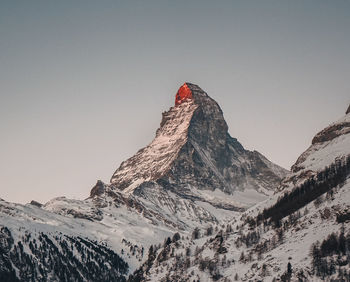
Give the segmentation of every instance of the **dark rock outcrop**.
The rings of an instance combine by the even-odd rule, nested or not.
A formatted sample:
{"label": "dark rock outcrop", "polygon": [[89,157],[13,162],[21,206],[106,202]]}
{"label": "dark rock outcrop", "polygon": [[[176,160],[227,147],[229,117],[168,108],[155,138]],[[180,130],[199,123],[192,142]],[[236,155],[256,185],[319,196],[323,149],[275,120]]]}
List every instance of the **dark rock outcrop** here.
{"label": "dark rock outcrop", "polygon": [[335,138],[348,133],[350,132],[350,122],[342,122],[340,123],[334,124],[329,126],[320,132],[313,138],[312,143],[312,144],[321,143],[332,140]]}
{"label": "dark rock outcrop", "polygon": [[100,180],[98,180],[94,187],[91,189],[90,193],[90,197],[98,196],[104,193],[105,189],[105,184]]}
{"label": "dark rock outcrop", "polygon": [[44,205],[40,203],[34,200],[33,199],[30,203],[32,205],[40,208]]}

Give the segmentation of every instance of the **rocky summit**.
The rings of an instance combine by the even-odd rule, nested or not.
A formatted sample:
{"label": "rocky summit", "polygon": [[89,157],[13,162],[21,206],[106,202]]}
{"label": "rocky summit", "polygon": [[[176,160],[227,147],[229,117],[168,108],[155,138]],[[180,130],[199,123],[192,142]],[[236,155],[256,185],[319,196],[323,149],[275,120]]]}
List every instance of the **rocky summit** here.
{"label": "rocky summit", "polygon": [[220,107],[211,97],[198,86],[187,82],[180,87],[175,98],[175,106],[163,114],[162,121],[154,139],[149,145],[139,151],[129,159],[123,162],[113,175],[111,179],[112,186],[117,190],[127,194],[143,195],[156,187],[166,190],[186,198],[200,199],[213,203],[217,201],[216,197],[212,196],[210,200],[204,196],[205,191],[220,191],[229,195],[236,195],[233,199],[237,207],[245,207],[262,199],[272,193],[283,177],[287,174],[286,170],[274,164],[257,151],[251,151],[244,149],[237,139],[230,136],[227,125]]}

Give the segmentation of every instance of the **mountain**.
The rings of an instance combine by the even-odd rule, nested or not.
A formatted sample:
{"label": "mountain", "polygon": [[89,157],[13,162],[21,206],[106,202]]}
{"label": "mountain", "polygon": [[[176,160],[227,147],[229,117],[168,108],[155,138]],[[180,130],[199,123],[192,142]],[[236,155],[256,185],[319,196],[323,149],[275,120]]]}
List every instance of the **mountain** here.
{"label": "mountain", "polygon": [[350,137],[350,114],[348,109],[345,116],[316,134],[309,148],[300,156],[292,167],[292,174],[286,177],[275,194],[228,221],[218,229],[210,227],[194,230],[191,236],[177,240],[166,241],[160,248],[155,245],[144,264],[130,277],[129,281],[326,281],[350,281]]}
{"label": "mountain", "polygon": [[315,135],[309,148],[301,154],[291,169],[292,173],[284,179],[282,184],[279,188],[279,190],[292,186],[292,187],[301,183],[307,179],[315,175],[325,167],[347,156],[349,152],[350,124],[349,106],[348,110],[346,111],[346,115],[328,126]]}
{"label": "mountain", "polygon": [[155,250],[164,239],[168,242],[191,237],[192,231],[210,228],[217,229],[256,204],[272,195],[288,171],[270,162],[261,153],[246,150],[237,140],[229,135],[228,128],[219,105],[195,84],[185,83],[176,94],[174,107],[164,113],[160,126],[153,141],[129,159],[122,163],[113,175],[109,184],[98,181],[92,189],[88,198],[84,200],[74,200],[63,197],[55,198],[44,204],[33,201],[29,204],[21,205],[0,200],[0,281],[126,281],[127,275],[134,272],[154,254]]}
{"label": "mountain", "polygon": [[155,190],[161,189],[175,194],[181,197],[196,199],[209,203],[215,206],[221,206],[216,197],[212,198],[206,197],[206,191],[216,191],[225,193],[237,204],[230,205],[232,209],[237,208],[247,207],[271,194],[282,179],[287,174],[286,170],[270,162],[259,152],[245,150],[237,140],[229,135],[228,128],[219,105],[198,86],[190,83],[186,83],[177,91],[175,106],[163,114],[162,121],[154,139],[148,146],[140,150],[132,157],[121,164],[110,180],[114,190],[120,191],[125,195],[135,195],[143,197],[151,197],[156,195]]}
{"label": "mountain", "polygon": [[164,224],[177,230],[187,230],[203,225],[203,222],[217,224],[225,218],[232,216],[232,211],[241,212],[272,194],[288,171],[270,162],[259,152],[245,150],[237,140],[229,135],[228,128],[219,105],[200,88],[196,85],[186,82],[178,91],[175,97],[175,105],[162,115],[162,121],[154,139],[150,144],[122,163],[113,175],[109,185],[99,181],[90,193],[90,199],[98,205],[105,203],[107,198],[116,203],[123,205],[142,215],[156,225]]}
{"label": "mountain", "polygon": [[224,218],[232,216],[232,211],[241,212],[272,194],[288,171],[270,162],[259,152],[245,150],[237,140],[229,135],[228,128],[219,105],[200,88],[196,85],[186,82],[178,91],[175,97],[175,105],[162,115],[162,121],[154,139],[150,144],[122,163],[111,178],[110,184],[106,184],[100,181],[91,190],[90,199],[98,205],[105,203],[107,198],[116,203],[123,205],[142,215],[156,225],[163,224],[178,230],[186,230],[207,223],[217,224]]}

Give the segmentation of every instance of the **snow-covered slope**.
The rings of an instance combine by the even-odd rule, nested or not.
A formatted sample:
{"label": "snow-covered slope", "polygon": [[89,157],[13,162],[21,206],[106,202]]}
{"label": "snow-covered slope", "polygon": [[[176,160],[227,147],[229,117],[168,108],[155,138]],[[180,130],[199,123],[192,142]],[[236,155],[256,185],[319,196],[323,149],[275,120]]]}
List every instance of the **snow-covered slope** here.
{"label": "snow-covered slope", "polygon": [[[38,236],[44,234],[53,237],[59,236],[61,240],[57,240],[53,243],[60,251],[60,245],[63,241],[67,241],[66,237],[75,239],[79,237],[87,239],[93,242],[98,242],[95,249],[106,248],[120,257],[127,265],[126,270],[119,273],[125,275],[137,268],[144,258],[150,245],[162,241],[164,237],[172,235],[177,230],[159,222],[149,220],[137,212],[131,212],[126,205],[117,206],[115,202],[111,199],[106,198],[104,202],[97,203],[90,199],[85,201],[71,200],[61,196],[50,201],[41,208],[30,204],[25,205],[10,203],[3,200],[0,201],[0,226],[8,228],[12,235],[11,236],[15,244],[21,242],[24,246],[30,242],[24,242],[22,237],[26,234],[37,241]],[[23,250],[35,261],[36,254],[29,250],[27,245]],[[14,264],[13,266],[16,272],[20,272]],[[82,254],[75,254],[78,258]],[[0,248],[1,246],[1,235],[0,237]],[[97,251],[96,260],[99,252]],[[45,269],[45,265],[41,266]]]}
{"label": "snow-covered slope", "polygon": [[[148,274],[141,273],[148,281],[191,281],[195,280],[206,281],[278,281],[287,271],[289,262],[292,268],[292,281],[324,281],[323,277],[316,276],[312,264],[311,248],[314,243],[323,241],[333,232],[341,233],[342,225],[337,222],[337,213],[345,206],[349,207],[350,197],[350,181],[335,192],[334,199],[322,203],[316,208],[313,202],[305,206],[295,218],[289,218],[283,221],[283,228],[278,229],[268,225],[266,226],[261,225],[257,228],[250,228],[244,220],[234,220],[208,237],[206,228],[200,230],[200,238],[195,240],[191,237],[183,239],[166,247],[162,246],[157,252]],[[348,259],[344,257],[345,264],[341,267],[343,271],[350,269]],[[350,234],[349,222],[344,227],[344,234]],[[339,278],[337,273],[333,273],[333,279]],[[164,257],[164,251],[167,255],[164,261],[159,258]],[[332,280],[336,281],[348,281],[346,280]]]}
{"label": "snow-covered slope", "polygon": [[124,191],[125,194],[130,194],[143,182],[156,180],[169,170],[169,166],[174,162],[180,150],[187,140],[187,132],[190,121],[195,110],[198,106],[192,100],[188,100],[183,103],[175,107],[173,107],[167,112],[163,113],[163,120],[161,126],[157,131],[155,139],[146,147],[137,152],[137,154],[121,164],[120,168],[112,176],[111,181],[115,186]]}
{"label": "snow-covered slope", "polygon": [[302,154],[293,167],[293,175],[285,179],[281,191],[228,221],[218,229],[216,227],[199,229],[190,236],[169,243],[157,248],[147,261],[134,275],[132,281],[144,280],[155,281],[309,281],[349,281],[350,276],[350,147],[349,113],[316,135],[309,149]]}
{"label": "snow-covered slope", "polygon": [[285,178],[279,190],[281,190],[301,183],[324,168],[324,167],[349,154],[350,142],[350,115],[348,112],[347,114],[315,135],[309,148],[304,152],[300,156],[292,167],[292,172],[289,176]]}
{"label": "snow-covered slope", "polygon": [[0,281],[95,281],[99,280],[112,281],[124,281],[130,267],[121,256],[119,251],[121,246],[117,236],[109,229],[104,228],[104,224],[99,224],[86,220],[63,216],[47,211],[32,205],[22,205],[10,203],[0,200]]}

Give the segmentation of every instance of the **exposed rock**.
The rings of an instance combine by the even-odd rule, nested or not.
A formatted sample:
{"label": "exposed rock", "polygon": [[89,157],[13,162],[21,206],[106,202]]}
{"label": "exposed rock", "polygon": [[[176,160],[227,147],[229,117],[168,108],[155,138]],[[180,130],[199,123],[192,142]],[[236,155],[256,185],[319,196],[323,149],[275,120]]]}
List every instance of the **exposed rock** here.
{"label": "exposed rock", "polygon": [[339,223],[343,223],[349,221],[350,221],[350,210],[346,208],[342,210],[337,213],[336,218],[337,222]]}
{"label": "exposed rock", "polygon": [[32,205],[36,206],[40,208],[44,205],[34,200],[33,200],[29,203]]}
{"label": "exposed rock", "polygon": [[74,209],[69,209],[68,211],[67,209],[67,214],[69,214],[76,218],[86,219],[91,221],[96,220],[102,220],[103,216],[103,214],[100,210],[96,209],[95,211],[90,214],[85,213],[87,212],[82,211],[78,211]]}
{"label": "exposed rock", "polygon": [[313,144],[317,143],[321,143],[332,140],[333,139],[341,135],[342,135],[346,134],[350,132],[350,122],[344,122],[340,123],[334,124],[326,128],[320,132],[313,138],[312,143]]}
{"label": "exposed rock", "polygon": [[176,95],[175,100],[175,105],[179,105],[180,104],[184,101],[188,99],[192,99],[192,92],[186,83],[184,83],[179,89]]}
{"label": "exposed rock", "polygon": [[105,189],[105,184],[100,180],[98,180],[95,186],[91,189],[90,193],[90,197],[98,196],[104,193]]}
{"label": "exposed rock", "polygon": [[43,206],[44,209],[64,216],[70,215],[76,218],[86,219],[92,221],[101,221],[103,218],[103,214],[98,205],[90,205],[79,200],[68,199],[65,197],[58,197],[51,200],[44,205]]}
{"label": "exposed rock", "polygon": [[0,227],[0,254],[5,253],[7,253],[11,249],[14,242],[13,238],[10,231],[7,227]]}
{"label": "exposed rock", "polygon": [[[311,171],[315,172],[315,168],[317,167],[317,169],[323,169],[325,165],[321,165],[329,158],[327,152],[332,152],[337,158],[341,158],[344,154],[344,150],[347,146],[348,138],[350,138],[350,119],[349,115],[345,115],[344,117],[330,125],[315,135],[312,141],[312,145],[304,152],[301,154],[291,169],[293,173],[305,173],[301,170]],[[309,164],[313,164],[314,168],[312,170],[309,166]],[[324,148],[330,148],[327,150]],[[289,176],[293,178],[293,175]],[[298,177],[299,180],[302,177]],[[309,173],[308,177],[311,175]]]}
{"label": "exposed rock", "polygon": [[317,174],[317,172],[322,170],[330,163],[337,162],[348,155],[348,151],[350,139],[350,114],[345,115],[337,121],[331,124],[316,134],[312,140],[312,143],[308,149],[301,154],[291,168],[292,173],[284,179],[278,190],[283,190],[288,187],[292,187],[300,184],[307,179],[309,179]]}
{"label": "exposed rock", "polygon": [[350,103],[346,112],[346,114],[349,114],[350,112]]}

